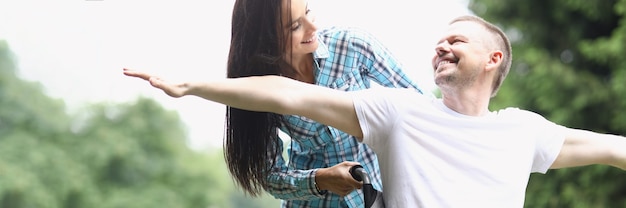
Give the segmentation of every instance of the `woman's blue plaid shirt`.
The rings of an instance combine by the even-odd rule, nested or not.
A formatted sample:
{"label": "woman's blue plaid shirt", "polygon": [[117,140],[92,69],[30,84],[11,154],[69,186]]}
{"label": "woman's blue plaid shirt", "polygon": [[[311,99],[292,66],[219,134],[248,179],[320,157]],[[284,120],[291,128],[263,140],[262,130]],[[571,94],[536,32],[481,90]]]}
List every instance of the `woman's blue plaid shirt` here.
{"label": "woman's blue plaid shirt", "polygon": [[[288,149],[288,163],[283,157],[279,157],[269,177],[270,184],[267,191],[276,198],[283,199],[282,207],[363,207],[363,197],[361,190],[357,190],[344,197],[330,192],[322,195],[317,192],[314,183],[314,177],[318,168],[330,167],[345,161],[358,161],[372,177],[372,183],[376,189],[381,190],[382,186],[377,158],[373,151],[366,145],[358,142],[355,138],[334,128],[323,125],[306,118],[298,116],[286,116],[292,131],[288,132],[285,127],[281,128],[291,139],[291,145]],[[384,87],[414,88],[422,93],[420,88],[402,71],[402,66],[382,44],[370,34],[360,29],[333,27],[318,31],[319,47],[314,53],[316,80],[317,85],[348,91],[370,88],[370,80]]]}

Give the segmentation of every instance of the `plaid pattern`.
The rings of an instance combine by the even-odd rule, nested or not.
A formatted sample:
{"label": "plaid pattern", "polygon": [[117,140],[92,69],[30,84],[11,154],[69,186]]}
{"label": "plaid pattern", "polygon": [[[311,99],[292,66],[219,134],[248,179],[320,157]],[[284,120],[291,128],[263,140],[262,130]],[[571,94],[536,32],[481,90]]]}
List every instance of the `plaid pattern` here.
{"label": "plaid pattern", "polygon": [[[361,190],[357,190],[344,197],[330,192],[324,195],[317,193],[314,184],[314,178],[317,168],[331,167],[344,161],[358,161],[371,176],[373,185],[376,189],[381,190],[382,184],[376,155],[367,145],[360,143],[353,137],[334,128],[322,125],[307,118],[296,116],[285,116],[293,129],[291,133],[284,128],[280,128],[292,138],[288,163],[281,157],[277,158],[278,163],[273,168],[269,179],[271,185],[266,189],[272,196],[284,200],[281,207],[363,207],[363,196]],[[401,71],[402,66],[381,43],[368,33],[354,28],[340,28],[334,27],[318,31],[320,46],[314,53],[316,72],[316,84],[322,86],[348,91],[370,88],[370,81],[374,81],[383,86],[390,87],[414,88],[421,92],[423,91]]]}

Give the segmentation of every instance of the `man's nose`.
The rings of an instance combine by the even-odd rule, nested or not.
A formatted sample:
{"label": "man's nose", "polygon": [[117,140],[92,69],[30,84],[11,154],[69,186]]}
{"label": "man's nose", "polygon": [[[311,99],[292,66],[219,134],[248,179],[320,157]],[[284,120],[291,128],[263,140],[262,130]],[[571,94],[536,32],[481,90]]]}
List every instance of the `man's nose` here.
{"label": "man's nose", "polygon": [[436,45],[435,49],[438,56],[442,56],[449,52],[450,50],[449,46],[451,45],[446,41],[444,41]]}

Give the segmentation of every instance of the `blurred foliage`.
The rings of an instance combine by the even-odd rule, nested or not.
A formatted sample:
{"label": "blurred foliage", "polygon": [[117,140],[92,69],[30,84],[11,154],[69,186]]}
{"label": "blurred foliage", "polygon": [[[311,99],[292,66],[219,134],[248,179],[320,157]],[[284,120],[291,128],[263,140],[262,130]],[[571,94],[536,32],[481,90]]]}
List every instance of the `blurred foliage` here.
{"label": "blurred foliage", "polygon": [[185,141],[187,137],[184,126],[176,113],[166,110],[153,100],[146,98],[139,98],[133,102],[121,104],[107,104],[103,103],[89,104],[74,115],[67,114],[64,101],[48,97],[40,84],[21,80],[16,74],[14,58],[6,42],[0,40],[0,208],[111,208],[126,207],[175,208],[240,207],[244,204],[254,207],[278,207],[279,201],[268,196],[259,199],[248,198],[234,186],[225,166],[222,152],[196,152],[187,147]]}
{"label": "blurred foliage", "polygon": [[[626,59],[621,57],[626,51],[626,0],[605,0],[599,1],[577,0],[555,0],[551,1],[535,0],[470,0],[470,10],[489,21],[498,25],[508,34],[513,43],[513,65],[510,73],[498,95],[493,99],[491,109],[497,109],[507,106],[514,106],[538,112],[555,122],[566,126],[622,135],[626,135],[626,114],[622,113],[626,107]],[[590,166],[568,169],[552,170],[545,174],[533,174],[527,190],[526,207],[569,207],[573,208],[608,207],[626,207],[626,179],[624,172],[616,168],[603,166]]]}

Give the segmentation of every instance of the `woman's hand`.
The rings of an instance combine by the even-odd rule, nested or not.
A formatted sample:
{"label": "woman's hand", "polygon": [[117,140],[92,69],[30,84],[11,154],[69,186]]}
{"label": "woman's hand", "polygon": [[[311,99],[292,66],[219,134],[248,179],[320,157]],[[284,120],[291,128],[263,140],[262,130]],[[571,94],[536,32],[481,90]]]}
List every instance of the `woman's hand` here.
{"label": "woman's hand", "polygon": [[343,197],[347,195],[355,189],[359,189],[362,188],[362,183],[354,179],[349,172],[351,167],[360,164],[357,162],[343,162],[328,168],[322,168],[317,171],[315,178],[316,183],[321,190],[327,190],[331,192],[335,193]]}

